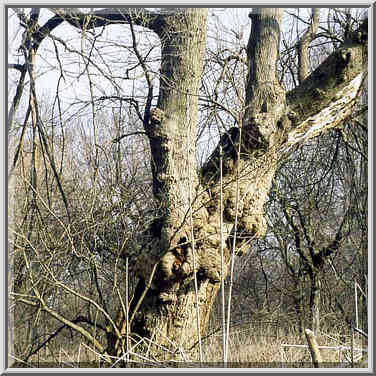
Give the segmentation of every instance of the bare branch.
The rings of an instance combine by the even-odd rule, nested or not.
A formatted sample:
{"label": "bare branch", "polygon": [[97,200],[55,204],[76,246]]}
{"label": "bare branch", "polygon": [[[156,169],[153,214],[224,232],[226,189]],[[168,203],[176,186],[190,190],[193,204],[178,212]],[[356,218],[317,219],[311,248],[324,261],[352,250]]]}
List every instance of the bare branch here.
{"label": "bare branch", "polygon": [[20,64],[8,64],[8,69],[13,69],[17,70],[21,72],[23,72],[25,68],[24,65]]}
{"label": "bare branch", "polygon": [[69,320],[63,316],[51,309],[39,298],[40,302],[32,302],[23,298],[17,300],[29,306],[37,307],[41,307],[42,310],[48,313],[53,317],[64,324],[64,327],[69,327],[73,329],[79,333],[84,337],[91,343],[102,353],[104,352],[104,347],[85,329],[77,324],[76,322]]}
{"label": "bare branch", "polygon": [[141,55],[138,49],[137,45],[137,41],[132,20],[131,17],[128,17],[130,26],[132,39],[133,49],[135,53],[145,75],[148,87],[148,91],[144,114],[143,122],[145,130],[148,127],[150,119],[150,112],[153,96],[153,81],[152,76],[145,63],[144,59]]}
{"label": "bare branch", "polygon": [[123,138],[135,135],[146,135],[146,132],[140,131],[135,131],[137,132],[133,132],[125,134],[124,134],[112,140],[113,144],[114,143],[120,142]]}
{"label": "bare branch", "polygon": [[[14,9],[22,25],[27,28],[24,35],[24,39],[20,47],[21,48],[26,46],[23,44],[30,45],[33,41],[32,50],[35,55],[44,38],[49,35],[51,31],[62,23],[64,21],[59,17],[52,17],[44,26],[40,28],[37,22],[37,17],[39,14],[40,9],[36,8],[32,9],[39,9],[32,13],[30,18],[32,27],[27,26],[29,22],[24,14]],[[12,68],[20,70],[21,75],[18,81],[16,92],[11,105],[8,115],[8,130],[11,130],[13,125],[14,117],[16,113],[23,93],[25,77],[26,77],[27,69],[26,65],[21,66],[18,64],[9,64]],[[27,60],[25,57],[25,64]]]}
{"label": "bare branch", "polygon": [[[38,353],[38,351],[44,347],[54,338],[64,329],[70,327],[66,324],[64,324],[61,326],[44,341],[34,350],[30,352],[24,361],[27,362],[31,356],[32,356],[37,353]],[[84,322],[96,328],[98,328],[104,331],[106,331],[107,330],[100,325],[100,324],[92,322],[85,317],[81,316],[80,316],[70,322],[74,323],[72,324],[77,324],[80,322]]]}
{"label": "bare branch", "polygon": [[81,29],[85,28],[86,30],[98,27],[121,23],[128,24],[130,19],[132,19],[133,24],[146,27],[155,31],[160,30],[163,17],[160,13],[153,12],[142,8],[110,8],[102,9],[89,13],[83,13],[73,8],[66,9],[56,8],[49,8],[56,16],[69,23],[73,26]]}

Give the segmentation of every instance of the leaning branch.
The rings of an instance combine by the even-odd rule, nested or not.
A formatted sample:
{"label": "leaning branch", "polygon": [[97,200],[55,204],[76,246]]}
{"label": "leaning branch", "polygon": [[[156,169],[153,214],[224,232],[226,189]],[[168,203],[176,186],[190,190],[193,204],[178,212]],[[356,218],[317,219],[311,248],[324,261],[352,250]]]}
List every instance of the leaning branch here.
{"label": "leaning branch", "polygon": [[366,72],[360,72],[340,90],[338,90],[326,107],[322,108],[316,113],[305,118],[301,115],[304,120],[298,123],[288,134],[285,141],[282,145],[281,150],[282,154],[291,150],[293,146],[304,143],[308,140],[317,136],[326,130],[337,127],[351,115],[357,102],[363,82],[366,77]]}
{"label": "leaning branch", "polygon": [[79,333],[91,343],[92,343],[99,352],[104,353],[104,347],[85,329],[73,321],[69,320],[55,311],[51,309],[46,305],[42,299],[38,298],[40,302],[34,302],[21,298],[18,301],[30,306],[37,307],[46,312],[59,321],[64,324],[64,327],[69,327],[73,329]]}
{"label": "leaning branch", "polygon": [[[305,121],[309,118],[319,114],[326,108],[333,109],[333,102],[336,104],[341,94],[347,95],[349,90],[356,95],[367,70],[367,60],[368,36],[366,28],[367,20],[365,20],[357,32],[351,40],[347,40],[341,47],[337,49],[322,62],[298,87],[287,94],[287,103],[290,110],[290,114],[293,119],[293,128]],[[354,98],[352,94],[350,100]]]}
{"label": "leaning branch", "polygon": [[53,317],[62,323],[78,332],[79,333],[93,344],[96,348],[96,349],[102,353],[104,353],[104,347],[98,342],[96,338],[92,336],[89,332],[82,327],[78,325],[67,319],[55,311],[51,309],[45,305],[44,306],[43,304],[42,309],[48,313]]}
{"label": "leaning branch", "polygon": [[312,362],[315,368],[319,368],[320,367],[320,363],[322,363],[322,358],[319,349],[315,334],[309,329],[305,329],[305,333],[307,341],[311,355],[312,359]]}
{"label": "leaning branch", "polygon": [[[63,324],[43,342],[34,350],[30,352],[24,361],[27,362],[30,358],[32,356],[39,352],[38,351],[44,347],[53,339],[64,329],[68,327],[68,325],[67,324]],[[84,322],[96,328],[98,328],[104,331],[106,331],[107,330],[97,323],[94,323],[89,320],[86,317],[80,316],[70,322],[74,323],[72,324],[77,324],[80,322]]]}
{"label": "leaning branch", "polygon": [[102,9],[88,13],[84,13],[72,8],[67,9],[57,8],[49,8],[55,15],[75,27],[82,29],[88,30],[99,27],[122,23],[129,24],[129,19],[131,19],[133,24],[149,28],[155,31],[160,29],[160,26],[163,21],[163,15],[159,13],[148,10],[144,8],[110,8]]}

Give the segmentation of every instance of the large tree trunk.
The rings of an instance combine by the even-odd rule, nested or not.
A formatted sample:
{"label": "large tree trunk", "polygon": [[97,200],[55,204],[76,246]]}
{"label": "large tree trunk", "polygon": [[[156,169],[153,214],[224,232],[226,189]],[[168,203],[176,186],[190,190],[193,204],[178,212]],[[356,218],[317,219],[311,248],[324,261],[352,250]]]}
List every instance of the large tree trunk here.
{"label": "large tree trunk", "polygon": [[[200,55],[187,53],[192,50],[191,31],[187,30],[187,35],[180,34],[178,42],[166,40],[167,49],[162,48],[162,84],[158,107],[152,111],[150,136],[153,159],[154,193],[160,204],[161,211],[151,230],[153,249],[140,256],[139,265],[143,266],[142,275],[134,301],[141,297],[153,263],[163,255],[155,274],[152,286],[148,290],[133,323],[132,330],[141,335],[151,337],[158,343],[167,346],[171,340],[188,349],[198,342],[198,329],[205,330],[218,289],[221,275],[226,276],[229,262],[229,246],[232,242],[228,231],[222,234],[225,270],[221,269],[221,214],[225,223],[223,228],[229,229],[233,226],[236,211],[239,217],[237,246],[263,234],[266,230],[263,215],[263,207],[276,167],[276,154],[268,148],[275,142],[278,121],[284,111],[285,103],[284,93],[277,80],[276,63],[278,55],[279,27],[282,11],[266,9],[252,15],[254,19],[248,54],[255,62],[250,67],[247,88],[247,108],[244,118],[242,134],[233,132],[231,141],[226,134],[201,171],[200,181],[196,171],[194,143],[198,92]],[[223,148],[222,177],[224,212],[220,212],[220,172],[221,155],[220,148]],[[195,306],[194,271],[197,277],[199,316]],[[171,53],[171,46],[175,44],[184,50]],[[238,157],[239,142],[241,142],[241,158]],[[195,29],[193,24],[190,18],[189,27]],[[171,27],[178,28],[178,24],[173,22]],[[267,64],[269,69],[259,68]],[[192,206],[192,222],[189,220]],[[194,78],[190,72],[197,72]]]}
{"label": "large tree trunk", "polygon": [[[140,279],[131,306],[131,331],[166,347],[176,346],[189,350],[198,343],[199,331],[205,332],[213,304],[220,285],[220,280],[226,276],[233,244],[235,244],[238,254],[246,251],[251,240],[264,235],[266,228],[263,209],[275,171],[280,152],[302,140],[315,136],[324,129],[335,126],[351,112],[361,81],[362,69],[349,69],[350,56],[362,61],[361,47],[356,46],[354,51],[345,50],[331,57],[330,63],[336,65],[340,60],[342,76],[337,79],[333,77],[332,66],[320,68],[320,92],[326,91],[325,97],[318,98],[310,75],[301,85],[305,90],[305,97],[296,92],[290,94],[288,107],[285,93],[278,81],[276,65],[278,57],[282,9],[257,9],[251,13],[252,27],[248,47],[249,68],[246,89],[246,106],[242,125],[222,136],[218,146],[198,174],[195,161],[195,143],[198,95],[205,44],[205,9],[190,9],[165,18],[158,32],[162,41],[162,60],[160,93],[157,107],[150,112],[150,122],[146,126],[152,153],[153,189],[158,208],[158,215],[147,235],[148,239],[138,259],[137,270]],[[119,355],[125,350],[121,340],[110,341],[109,354]],[[121,309],[118,323],[123,333],[126,326],[124,314]],[[311,101],[310,111],[300,105],[307,100]],[[335,80],[341,95],[332,88]],[[333,111],[342,111],[342,116],[333,116]],[[315,133],[311,134],[307,124],[314,127]],[[343,62],[344,52],[347,60]],[[325,81],[326,74],[330,81]]]}
{"label": "large tree trunk", "polygon": [[[140,278],[131,307],[131,314],[137,311],[131,324],[132,332],[144,337],[152,338],[155,343],[169,347],[173,343],[184,348],[191,347],[197,340],[197,327],[194,286],[193,281],[193,269],[199,270],[198,250],[194,256],[194,244],[192,240],[192,225],[197,229],[199,220],[206,224],[208,214],[202,203],[203,196],[199,187],[195,155],[196,126],[198,113],[198,96],[205,53],[207,9],[187,9],[165,17],[157,31],[161,39],[162,47],[162,54],[160,88],[157,107],[150,112],[150,120],[144,127],[149,138],[152,158],[151,163],[153,178],[153,192],[158,208],[154,222],[146,235],[145,243],[137,261],[137,272]],[[200,326],[205,327],[208,321],[211,304],[216,295],[217,285],[207,278],[200,278],[198,286],[198,292],[200,304]],[[110,341],[109,354],[120,355],[122,351],[119,341]],[[124,332],[125,328],[125,317],[121,310],[118,321]],[[196,248],[200,247],[196,241]],[[147,283],[152,279],[152,284]]]}
{"label": "large tree trunk", "polygon": [[[237,247],[255,237],[263,235],[266,230],[263,215],[263,208],[276,168],[276,145],[281,131],[277,125],[285,109],[285,94],[278,82],[276,69],[282,9],[264,9],[252,15],[253,21],[248,53],[253,62],[250,66],[247,88],[247,107],[244,118],[242,132],[233,132],[231,141],[224,137],[198,177],[195,160],[195,143],[198,93],[204,52],[205,11],[197,9],[188,11],[167,20],[162,37],[162,73],[160,94],[157,109],[152,110],[147,130],[152,153],[153,189],[159,208],[158,216],[150,230],[149,241],[138,260],[138,271],[140,278],[131,309],[137,309],[132,325],[132,332],[151,338],[158,344],[169,346],[172,342],[188,350],[198,342],[198,330],[205,331],[218,289],[221,275],[225,278],[230,258],[230,245],[229,230],[221,235],[221,215],[224,221],[222,228],[232,228],[237,211],[239,218]],[[159,260],[151,285],[147,286],[154,264]],[[219,202],[221,196],[220,172],[222,166],[223,205]],[[222,270],[220,249],[223,249],[224,270]],[[119,355],[118,351],[109,348],[110,353]],[[195,289],[195,276],[197,281],[197,301]],[[221,163],[221,148],[223,149],[223,160]],[[200,311],[195,311],[197,302]],[[236,236],[233,230],[230,237]],[[223,215],[219,209],[223,206]],[[239,158],[239,141],[241,145]]]}

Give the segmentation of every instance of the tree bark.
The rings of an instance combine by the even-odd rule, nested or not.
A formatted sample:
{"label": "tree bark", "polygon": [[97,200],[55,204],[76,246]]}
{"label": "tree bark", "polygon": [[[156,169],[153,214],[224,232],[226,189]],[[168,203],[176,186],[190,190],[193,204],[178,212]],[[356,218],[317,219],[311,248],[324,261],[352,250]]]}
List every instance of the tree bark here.
{"label": "tree bark", "polygon": [[312,362],[315,368],[320,368],[320,363],[322,363],[322,360],[318,344],[316,338],[315,333],[309,329],[306,329],[305,332],[308,345],[311,354]]}
{"label": "tree bark", "polygon": [[[206,9],[189,9],[166,16],[157,31],[161,39],[162,45],[160,89],[157,106],[148,114],[149,120],[144,126],[149,139],[152,158],[153,190],[157,208],[156,217],[146,236],[146,240],[136,263],[136,270],[140,278],[131,307],[131,312],[137,311],[131,324],[132,332],[145,337],[152,338],[155,343],[170,347],[172,342],[187,349],[197,343],[197,326],[193,275],[204,266],[194,248],[191,229],[193,225],[189,220],[191,211],[195,229],[205,222],[208,214],[201,202],[203,195],[199,186],[195,156],[195,144],[198,109],[198,93],[200,85],[206,39]],[[211,305],[218,289],[215,283],[208,279],[200,278],[198,288],[200,307],[200,326],[205,327],[208,321]],[[111,354],[120,355],[121,347],[117,343],[107,350]],[[154,281],[148,286],[150,278]]]}
{"label": "tree bark", "polygon": [[[160,88],[157,107],[146,113],[145,130],[149,138],[152,157],[153,191],[158,209],[156,219],[146,235],[145,241],[136,262],[136,271],[140,279],[130,308],[131,332],[151,339],[160,345],[192,349],[198,342],[198,327],[205,331],[217,292],[222,272],[226,276],[233,244],[239,254],[246,252],[251,240],[264,235],[266,228],[263,209],[276,169],[278,158],[295,145],[341,123],[352,111],[364,76],[366,57],[365,43],[351,41],[334,53],[294,91],[287,95],[278,82],[277,67],[282,9],[265,8],[254,10],[250,15],[252,26],[247,50],[248,60],[248,73],[244,116],[241,126],[233,128],[221,138],[218,146],[198,173],[195,160],[195,144],[198,94],[202,69],[205,44],[206,9],[173,10],[162,16],[149,15],[149,26],[161,37],[162,53]],[[110,329],[107,353],[118,356],[124,353],[124,339],[115,336]],[[120,309],[117,322],[122,335],[126,327],[124,312]],[[221,271],[221,248],[224,253],[225,270]],[[145,17],[134,18],[141,25]],[[197,301],[195,295],[195,277],[197,281]],[[222,196],[223,214],[219,204]],[[221,216],[225,224],[221,229]],[[195,309],[198,302],[199,316]]]}
{"label": "tree bark", "polygon": [[320,327],[320,295],[321,285],[320,276],[318,272],[314,271],[311,276],[311,285],[310,300],[310,304],[311,326],[314,333],[319,333]]}
{"label": "tree bark", "polygon": [[[141,295],[153,264],[161,256],[151,288],[147,292],[132,324],[132,330],[143,336],[151,337],[160,344],[167,346],[170,340],[178,341],[177,345],[191,348],[198,340],[195,306],[194,273],[197,273],[200,326],[205,331],[213,302],[218,291],[221,271],[220,243],[221,239],[220,184],[220,162],[223,170],[223,218],[227,228],[233,226],[236,210],[239,216],[238,233],[238,247],[250,239],[263,235],[266,229],[263,214],[263,207],[276,167],[275,151],[270,152],[271,146],[277,144],[280,131],[277,124],[285,109],[285,94],[278,82],[276,71],[279,37],[279,25],[282,15],[282,9],[263,9],[251,15],[253,21],[248,53],[252,57],[247,86],[246,110],[242,128],[243,132],[234,132],[231,139],[226,135],[201,171],[200,181],[196,173],[194,146],[197,97],[200,74],[186,76],[190,71],[199,72],[191,54],[182,51],[192,51],[192,30],[187,37],[180,34],[178,41],[165,40],[166,46],[162,46],[162,83],[158,106],[151,114],[149,134],[153,158],[154,194],[160,204],[160,214],[152,229],[153,248],[141,255],[139,263],[144,269],[139,270],[141,277],[137,298]],[[222,237],[224,241],[225,278],[230,258],[230,238],[228,230]],[[171,46],[176,45],[185,50],[176,52]],[[191,204],[193,222],[188,221]],[[171,27],[180,28],[184,27],[173,22]],[[171,55],[179,55],[178,61],[171,59]],[[156,248],[158,252],[154,258],[150,257]],[[190,28],[196,29],[190,19]],[[236,170],[238,182],[233,178]],[[197,259],[193,270],[193,258]],[[267,63],[267,69],[260,68]],[[183,86],[176,87],[178,81]],[[188,192],[194,192],[190,198]],[[271,59],[270,50],[274,53]],[[169,36],[173,33],[165,32]]]}
{"label": "tree bark", "polygon": [[303,35],[298,44],[298,75],[299,83],[302,83],[309,74],[309,45],[313,40],[315,36],[319,24],[320,12],[320,8],[312,8],[312,17],[311,24],[309,28]]}

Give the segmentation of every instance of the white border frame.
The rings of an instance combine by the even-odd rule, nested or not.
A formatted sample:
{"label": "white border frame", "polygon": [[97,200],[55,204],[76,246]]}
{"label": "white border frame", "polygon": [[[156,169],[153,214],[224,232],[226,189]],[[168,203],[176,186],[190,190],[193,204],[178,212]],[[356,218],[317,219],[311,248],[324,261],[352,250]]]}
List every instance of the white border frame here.
{"label": "white border frame", "polygon": [[[369,349],[368,368],[363,369],[323,368],[319,369],[287,368],[260,368],[254,369],[242,368],[201,368],[193,369],[189,368],[145,369],[128,369],[74,368],[70,369],[66,368],[6,368],[8,344],[7,345],[8,333],[7,309],[8,297],[7,289],[8,279],[7,251],[8,246],[7,237],[7,200],[7,142],[5,102],[7,95],[5,91],[7,87],[6,49],[7,43],[5,39],[7,35],[5,31],[7,26],[6,10],[5,6],[23,6],[27,7],[53,5],[60,4],[60,6],[93,6],[100,7],[103,1],[94,0],[90,1],[86,0],[78,2],[72,0],[60,2],[43,0],[35,2],[0,0],[0,11],[3,28],[1,35],[1,49],[3,53],[0,65],[1,67],[2,99],[0,108],[3,115],[3,125],[2,142],[4,150],[1,158],[0,169],[3,178],[1,186],[2,193],[0,203],[3,210],[1,214],[4,225],[0,231],[0,237],[3,241],[3,264],[4,276],[0,291],[0,302],[5,303],[0,328],[0,336],[2,340],[3,350],[0,355],[0,374],[49,374],[53,373],[62,374],[78,374],[93,373],[97,374],[128,373],[258,373],[266,374],[283,373],[329,373],[358,374],[362,373],[373,374],[374,364],[374,324],[373,315],[374,309],[373,273],[374,267],[373,246],[373,232],[368,230],[368,257],[369,299],[368,303],[369,333],[368,345]],[[329,3],[323,0],[307,3],[296,1],[251,2],[239,0],[227,7],[268,7],[275,6],[294,7],[298,6],[302,8],[316,6],[330,7],[334,6],[341,7],[352,7],[356,8],[369,7],[369,49],[368,70],[369,102],[374,96],[374,21],[376,9],[375,4],[369,1],[349,2],[336,0]],[[169,6],[176,5],[178,1],[148,1],[142,4],[135,2],[121,1],[117,0],[105,5],[106,7],[117,6]],[[368,185],[369,183],[368,224],[373,224],[373,189],[374,177],[373,170],[369,166]],[[198,0],[192,0],[180,5],[193,6],[224,7],[229,4],[220,1],[210,0],[203,3]],[[369,129],[369,136],[368,155],[372,162],[374,155],[373,150],[375,133],[372,126]],[[370,125],[374,122],[373,106],[369,106],[368,120]]]}

